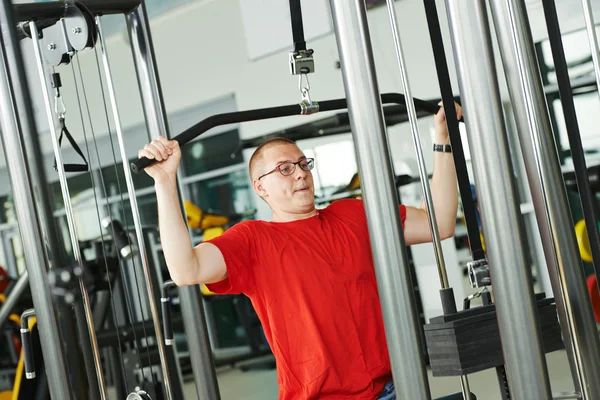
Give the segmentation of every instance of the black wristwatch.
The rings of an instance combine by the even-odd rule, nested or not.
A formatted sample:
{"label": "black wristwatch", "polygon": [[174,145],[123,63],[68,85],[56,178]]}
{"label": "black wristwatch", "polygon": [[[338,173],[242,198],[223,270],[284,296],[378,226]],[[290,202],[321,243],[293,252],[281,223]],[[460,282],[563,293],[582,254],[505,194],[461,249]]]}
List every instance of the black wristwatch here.
{"label": "black wristwatch", "polygon": [[445,145],[439,144],[434,144],[433,147],[433,151],[440,152],[452,153],[452,149],[450,144],[443,144]]}

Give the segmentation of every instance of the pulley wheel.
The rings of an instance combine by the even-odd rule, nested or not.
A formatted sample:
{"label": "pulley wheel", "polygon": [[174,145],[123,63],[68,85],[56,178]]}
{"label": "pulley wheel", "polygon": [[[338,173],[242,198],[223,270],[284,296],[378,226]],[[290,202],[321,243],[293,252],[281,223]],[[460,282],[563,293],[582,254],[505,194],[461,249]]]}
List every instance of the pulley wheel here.
{"label": "pulley wheel", "polygon": [[65,23],[66,33],[70,43],[74,50],[79,51],[83,50],[86,48],[91,48],[95,45],[97,38],[97,33],[93,15],[89,12],[88,12],[86,7],[81,5],[78,1],[72,6],[68,6],[65,15]]}
{"label": "pulley wheel", "polygon": [[127,398],[126,400],[152,400],[148,393],[142,390],[138,390],[138,391],[130,393]]}

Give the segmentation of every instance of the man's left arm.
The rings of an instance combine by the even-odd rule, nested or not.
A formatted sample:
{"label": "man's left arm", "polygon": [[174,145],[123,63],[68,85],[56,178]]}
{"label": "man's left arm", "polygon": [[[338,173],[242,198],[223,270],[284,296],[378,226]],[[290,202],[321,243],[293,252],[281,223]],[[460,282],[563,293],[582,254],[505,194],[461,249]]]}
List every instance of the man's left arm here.
{"label": "man's left arm", "polygon": [[[441,240],[454,236],[458,204],[458,194],[455,168],[452,153],[435,151],[433,173],[430,185],[431,193],[439,231]],[[406,217],[404,231],[406,246],[433,241],[427,213],[425,199],[420,208],[412,207],[406,207]],[[443,106],[434,117],[435,135],[435,144],[450,144]],[[462,108],[456,103],[456,110],[458,119],[462,118]]]}

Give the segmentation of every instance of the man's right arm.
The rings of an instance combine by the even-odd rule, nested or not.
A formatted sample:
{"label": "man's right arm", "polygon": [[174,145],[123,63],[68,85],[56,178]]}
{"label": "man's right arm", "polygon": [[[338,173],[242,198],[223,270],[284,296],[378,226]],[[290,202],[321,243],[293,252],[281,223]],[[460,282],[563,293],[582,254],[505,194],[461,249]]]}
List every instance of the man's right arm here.
{"label": "man's right arm", "polygon": [[176,175],[181,156],[181,151],[177,142],[161,137],[148,144],[138,153],[138,157],[145,157],[158,160],[155,164],[144,170],[154,179],[157,199],[159,222],[159,230],[164,256],[172,280],[179,286],[219,282],[227,277],[227,271],[225,261],[221,252],[215,245],[208,243],[202,243],[196,247],[192,246],[190,236],[182,214],[177,190]]}
{"label": "man's right arm", "polygon": [[220,250],[214,245],[210,243],[202,243],[195,247],[192,247],[190,236],[182,215],[175,180],[171,180],[155,184],[158,208],[160,237],[166,263],[172,280],[179,286],[199,284],[208,284],[220,281],[226,278],[226,266],[224,258]]}

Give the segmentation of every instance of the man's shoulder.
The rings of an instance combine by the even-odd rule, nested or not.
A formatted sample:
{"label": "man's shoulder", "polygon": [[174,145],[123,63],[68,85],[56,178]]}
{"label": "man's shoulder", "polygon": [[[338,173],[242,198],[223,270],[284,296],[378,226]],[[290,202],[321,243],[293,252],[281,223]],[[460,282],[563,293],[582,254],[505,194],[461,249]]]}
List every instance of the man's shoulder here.
{"label": "man's shoulder", "polygon": [[234,229],[239,231],[252,232],[257,229],[261,226],[264,225],[264,221],[260,220],[248,219],[250,220],[244,220],[236,223],[228,230]]}
{"label": "man's shoulder", "polygon": [[330,215],[329,216],[346,218],[347,217],[353,218],[357,218],[364,215],[364,211],[365,213],[363,200],[359,199],[350,198],[348,199],[343,199],[337,200],[329,204],[328,206],[321,210],[324,216]]}
{"label": "man's shoulder", "polygon": [[350,198],[342,199],[336,200],[331,203],[325,208],[326,210],[337,211],[347,209],[359,209],[364,208],[364,204],[362,199]]}

